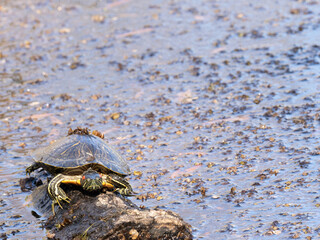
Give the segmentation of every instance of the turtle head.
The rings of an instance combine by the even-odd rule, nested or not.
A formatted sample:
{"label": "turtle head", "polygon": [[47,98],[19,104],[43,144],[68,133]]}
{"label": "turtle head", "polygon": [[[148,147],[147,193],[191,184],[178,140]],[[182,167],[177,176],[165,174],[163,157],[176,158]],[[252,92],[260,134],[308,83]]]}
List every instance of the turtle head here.
{"label": "turtle head", "polygon": [[94,191],[102,189],[103,185],[102,182],[102,178],[100,174],[96,171],[90,168],[84,172],[81,178],[80,182],[83,189],[87,191]]}

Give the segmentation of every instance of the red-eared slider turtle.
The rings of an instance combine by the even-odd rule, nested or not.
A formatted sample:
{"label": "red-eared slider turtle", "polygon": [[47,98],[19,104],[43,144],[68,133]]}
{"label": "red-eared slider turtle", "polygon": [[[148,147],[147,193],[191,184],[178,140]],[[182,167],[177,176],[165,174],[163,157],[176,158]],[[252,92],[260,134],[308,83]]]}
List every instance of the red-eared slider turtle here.
{"label": "red-eared slider turtle", "polygon": [[66,194],[60,186],[61,183],[66,184],[72,184],[82,186],[83,190],[92,191],[100,190],[103,188],[116,191],[123,195],[127,196],[134,195],[130,183],[123,178],[131,172],[126,161],[112,148],[105,143],[102,139],[103,135],[95,131],[91,135],[87,129],[78,128],[74,130],[70,129],[67,136],[44,148],[35,151],[33,155],[35,162],[25,170],[28,174],[41,167],[55,177],[48,183],[48,193],[53,201],[52,206],[53,214],[54,212],[54,206],[57,202],[62,209],[60,201],[65,201],[69,203],[70,201]]}

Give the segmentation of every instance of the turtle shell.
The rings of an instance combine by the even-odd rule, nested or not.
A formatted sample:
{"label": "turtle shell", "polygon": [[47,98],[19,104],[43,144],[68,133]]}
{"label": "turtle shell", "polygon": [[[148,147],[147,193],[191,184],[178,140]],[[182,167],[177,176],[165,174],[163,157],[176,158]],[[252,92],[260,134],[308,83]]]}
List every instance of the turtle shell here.
{"label": "turtle shell", "polygon": [[113,148],[108,145],[99,137],[89,134],[72,134],[58,140],[49,146],[36,150],[32,155],[36,162],[41,163],[43,168],[52,174],[59,173],[63,173],[76,174],[81,173],[91,167],[93,169],[103,173],[113,172],[124,176],[130,174],[130,170],[126,160],[117,153]]}

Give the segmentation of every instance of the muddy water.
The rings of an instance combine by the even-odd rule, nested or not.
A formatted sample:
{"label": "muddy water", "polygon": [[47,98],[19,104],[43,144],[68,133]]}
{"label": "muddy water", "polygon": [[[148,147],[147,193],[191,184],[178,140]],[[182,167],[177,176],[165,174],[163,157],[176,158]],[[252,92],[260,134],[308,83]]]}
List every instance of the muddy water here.
{"label": "muddy water", "polygon": [[41,221],[33,217],[25,199],[30,193],[20,191],[19,179],[24,177],[24,170],[31,162],[28,152],[64,135],[69,127],[84,126],[104,132],[108,142],[127,158],[134,173],[129,180],[139,194],[134,200],[135,204],[172,210],[178,213],[193,226],[195,239],[271,239],[320,237],[319,172],[318,156],[320,152],[319,133],[319,37],[319,3],[310,1],[185,1],[102,1],[1,1],[0,8],[0,62],[1,66],[0,99],[1,133],[0,190],[0,238],[17,239],[21,238],[40,239],[47,235],[41,227]]}

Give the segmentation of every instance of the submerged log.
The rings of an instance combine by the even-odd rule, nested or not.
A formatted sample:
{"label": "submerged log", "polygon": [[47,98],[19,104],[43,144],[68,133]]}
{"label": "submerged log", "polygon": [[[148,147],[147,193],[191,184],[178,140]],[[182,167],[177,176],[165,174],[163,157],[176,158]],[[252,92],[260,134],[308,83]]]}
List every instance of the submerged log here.
{"label": "submerged log", "polygon": [[70,188],[65,188],[67,194],[71,199],[71,203],[63,203],[63,209],[57,206],[55,208],[55,216],[53,216],[51,206],[51,200],[48,195],[46,190],[47,184],[36,188],[31,195],[31,200],[35,208],[40,213],[33,213],[36,215],[42,215],[47,218],[45,226],[48,230],[47,238],[58,239],[192,239],[192,235],[191,226],[187,223],[176,213],[159,209],[154,209],[140,208],[127,198],[125,198],[120,195],[110,192],[100,193],[96,195],[90,195],[80,189]]}

